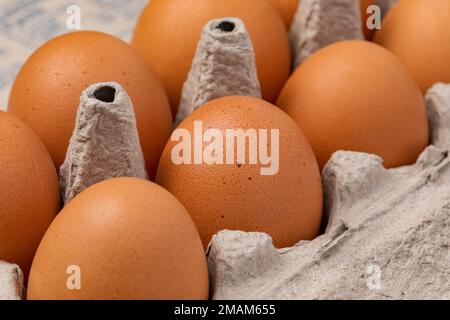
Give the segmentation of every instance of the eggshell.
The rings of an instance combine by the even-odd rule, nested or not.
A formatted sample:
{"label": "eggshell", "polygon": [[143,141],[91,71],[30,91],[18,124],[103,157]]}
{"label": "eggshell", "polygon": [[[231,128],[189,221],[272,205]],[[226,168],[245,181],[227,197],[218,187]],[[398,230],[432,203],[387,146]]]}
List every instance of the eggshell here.
{"label": "eggshell", "polygon": [[213,0],[152,0],[143,11],[139,19],[134,32],[132,43],[146,58],[161,79],[168,94],[173,113],[176,114],[183,84],[187,78],[201,33],[202,28],[209,20],[225,17],[237,17],[243,21],[251,37],[255,53],[258,72],[264,99],[274,102],[283,85],[289,76],[291,65],[291,58],[287,31],[279,14],[267,0]]}
{"label": "eggshell", "polygon": [[[179,142],[170,140],[163,153],[157,173],[157,182],[174,194],[185,206],[194,219],[205,247],[206,247],[214,234],[224,229],[265,232],[272,236],[276,246],[283,247],[290,246],[301,240],[311,240],[318,235],[321,220],[322,206],[322,191],[319,171],[312,149],[298,126],[280,109],[265,101],[253,97],[235,96],[214,100],[201,107],[183,121],[177,129],[186,129],[193,135],[195,121],[201,121],[203,129],[211,128],[219,130],[225,136],[227,129],[256,129],[279,130],[279,171],[274,175],[261,175],[261,164],[250,164],[246,163],[220,164],[193,163],[176,165],[172,159],[172,150]],[[245,151],[246,159],[250,159],[248,142]],[[267,132],[268,138],[273,133]],[[270,144],[269,149],[276,145]]]}
{"label": "eggshell", "polygon": [[27,61],[21,69],[13,85],[8,108],[10,112],[20,118],[39,135],[48,149],[56,166],[60,166],[64,160],[70,137],[74,128],[76,113],[82,91],[94,83],[101,82],[116,81],[124,87],[133,102],[142,147],[150,176],[154,175],[160,155],[171,132],[172,120],[171,112],[167,97],[160,82],[142,57],[129,45],[113,36],[96,32],[81,31],[67,34],[52,39],[37,50]]}
{"label": "eggshell", "polygon": [[[278,10],[282,17],[284,21],[287,28],[289,28],[292,23],[299,4],[302,1],[298,0],[270,0],[273,6]],[[370,39],[374,31],[367,28],[366,22],[368,17],[367,10],[368,6],[375,4],[375,0],[361,0],[361,7],[362,25],[366,39]]]}
{"label": "eggshell", "polygon": [[423,98],[418,87],[399,60],[387,50],[375,44],[364,41],[343,41],[322,49],[305,61],[294,73],[281,93],[277,104],[291,116],[301,127],[310,141],[318,159],[320,167],[323,167],[334,152],[339,150],[358,151],[376,154],[382,157],[386,166],[391,167],[412,164],[427,145],[429,140],[428,123]]}
{"label": "eggshell", "polygon": [[22,122],[15,117],[0,110],[0,259],[12,263],[18,264],[27,277],[34,254],[42,237],[59,209],[59,195],[56,171],[47,150],[38,137]]}
{"label": "eggshell", "polygon": [[290,27],[293,20],[299,4],[300,0],[270,0],[273,6],[278,10],[281,15],[286,26],[288,28]]}
{"label": "eggshell", "polygon": [[408,0],[406,1],[401,1],[389,11],[388,15],[383,19],[382,28],[375,34],[374,41],[383,46],[395,54],[407,67],[409,71],[418,83],[423,93],[424,93],[434,84],[438,82],[450,83],[450,0]]}
{"label": "eggshell", "polygon": [[95,185],[87,189],[72,200],[58,215],[43,238],[35,257],[30,275],[28,290],[28,299],[208,299],[208,274],[205,256],[198,233],[189,215],[177,199],[161,187],[151,182],[134,178],[115,178]]}

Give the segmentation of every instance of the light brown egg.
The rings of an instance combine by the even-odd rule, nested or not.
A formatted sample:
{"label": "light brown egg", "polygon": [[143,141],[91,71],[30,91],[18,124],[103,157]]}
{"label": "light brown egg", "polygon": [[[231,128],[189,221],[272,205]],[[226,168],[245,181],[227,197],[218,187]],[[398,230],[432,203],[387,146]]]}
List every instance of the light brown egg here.
{"label": "light brown egg", "polygon": [[[174,194],[185,206],[194,219],[205,247],[206,247],[214,234],[224,229],[265,232],[272,236],[276,246],[281,247],[291,246],[301,240],[310,240],[318,236],[322,211],[322,191],[319,171],[314,154],[308,142],[298,126],[280,109],[265,101],[252,97],[235,96],[214,100],[201,107],[181,123],[166,146],[158,167],[157,182]],[[203,161],[194,158],[202,155],[202,151],[194,146],[194,139],[202,136],[197,134],[199,123],[207,137],[209,129],[214,129],[222,138],[223,145],[214,152],[207,151],[209,143],[204,139]],[[226,140],[227,130],[238,130],[251,131],[244,147],[235,139],[234,149]],[[252,148],[258,148],[258,160],[251,162],[250,157]],[[260,161],[265,154],[260,146],[267,147],[271,161]],[[219,156],[214,162],[208,161],[208,153]],[[176,138],[180,134],[187,134],[191,136],[191,140]],[[178,155],[190,157],[180,164]],[[263,172],[262,167],[273,169],[271,173]],[[278,129],[278,148],[275,138]],[[218,143],[221,140],[217,137],[212,139]],[[186,148],[178,149],[182,142]],[[239,152],[246,157],[239,159]],[[227,159],[227,152],[232,156]],[[229,131],[231,138],[233,132]]]}
{"label": "light brown egg", "polygon": [[418,83],[423,93],[424,93],[433,85],[438,82],[450,83],[450,0],[402,0],[393,8],[383,20],[381,29],[375,34],[374,41],[383,46],[398,56]]}
{"label": "light brown egg", "polygon": [[318,159],[320,167],[324,166],[334,152],[340,150],[360,151],[380,155],[384,160],[385,166],[390,167],[412,164],[427,145],[429,141],[428,123],[423,98],[419,89],[402,64],[393,54],[378,45],[364,41],[343,41],[324,48],[306,60],[295,72],[287,83],[281,94],[277,104],[291,116],[301,127],[310,141]]}
{"label": "light brown egg", "polygon": [[116,178],[99,183],[87,189],[72,200],[60,213],[54,221],[45,235],[39,247],[31,269],[28,290],[28,299],[203,299],[208,299],[208,272],[203,248],[197,231],[188,213],[175,197],[159,186],[151,182],[134,178]]}
{"label": "light brown egg", "polygon": [[62,164],[75,123],[76,113],[82,91],[92,84],[99,82],[116,81],[124,87],[133,102],[142,147],[150,176],[154,175],[161,152],[171,132],[172,122],[171,112],[167,97],[160,82],[142,57],[128,44],[112,36],[103,33],[83,31],[66,34],[53,39],[42,46],[30,57],[21,69],[14,83],[9,101],[8,110],[22,120],[35,131],[47,147],[57,168]]}
{"label": "light brown egg", "polygon": [[51,222],[59,210],[59,195],[56,171],[47,150],[38,137],[22,122],[10,114],[0,111],[0,259],[12,263],[18,264],[27,277],[36,250],[40,241]]}
{"label": "light brown egg", "polygon": [[[283,19],[287,28],[289,28],[292,23],[299,4],[302,1],[298,0],[270,0],[272,4],[277,8]],[[367,8],[371,5],[375,4],[375,0],[361,0],[360,4],[362,20],[362,25],[366,39],[371,39],[373,32],[373,30],[368,29],[366,23],[369,14],[367,14]]]}
{"label": "light brown egg", "polygon": [[142,12],[135,29],[132,44],[142,53],[161,79],[168,94],[174,115],[178,107],[183,84],[187,78],[203,27],[209,20],[224,17],[237,17],[243,20],[250,35],[254,47],[259,78],[264,99],[274,102],[289,75],[291,67],[291,61],[289,44],[287,32],[282,20],[277,12],[267,0],[169,0],[152,0]]}
{"label": "light brown egg", "polygon": [[273,6],[275,6],[281,15],[284,21],[287,28],[290,28],[291,25],[298,7],[300,0],[270,0]]}

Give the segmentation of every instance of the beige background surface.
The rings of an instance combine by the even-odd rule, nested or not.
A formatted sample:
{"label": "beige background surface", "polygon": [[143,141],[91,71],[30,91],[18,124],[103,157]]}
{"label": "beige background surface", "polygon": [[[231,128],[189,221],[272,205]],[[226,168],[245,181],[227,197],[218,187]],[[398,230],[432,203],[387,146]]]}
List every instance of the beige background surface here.
{"label": "beige background surface", "polygon": [[10,88],[20,67],[34,50],[51,38],[60,34],[72,31],[67,26],[67,21],[70,16],[67,12],[68,6],[73,5],[79,6],[81,14],[81,30],[96,30],[106,32],[117,36],[127,41],[129,40],[136,20],[140,12],[147,2],[147,0],[47,0],[0,0],[0,109],[6,109]]}

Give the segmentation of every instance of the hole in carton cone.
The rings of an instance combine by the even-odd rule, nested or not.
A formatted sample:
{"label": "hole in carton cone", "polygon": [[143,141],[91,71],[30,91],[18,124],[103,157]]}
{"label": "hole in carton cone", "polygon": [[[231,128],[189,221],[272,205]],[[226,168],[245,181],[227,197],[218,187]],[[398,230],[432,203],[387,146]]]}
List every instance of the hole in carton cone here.
{"label": "hole in carton cone", "polygon": [[99,100],[103,102],[108,103],[114,102],[115,98],[116,89],[112,87],[108,86],[104,86],[99,88],[94,91],[94,97]]}
{"label": "hole in carton cone", "polygon": [[216,29],[218,29],[224,32],[232,32],[235,28],[235,24],[233,22],[227,21],[226,20],[221,22],[216,26]]}

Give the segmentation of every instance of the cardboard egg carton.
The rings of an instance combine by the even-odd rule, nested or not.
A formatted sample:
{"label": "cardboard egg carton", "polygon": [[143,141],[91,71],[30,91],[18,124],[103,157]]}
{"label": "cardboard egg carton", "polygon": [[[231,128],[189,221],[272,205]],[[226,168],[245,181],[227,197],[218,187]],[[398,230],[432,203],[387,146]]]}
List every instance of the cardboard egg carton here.
{"label": "cardboard egg carton", "polygon": [[207,102],[220,97],[232,95],[248,95],[261,98],[261,93],[252,43],[249,35],[243,22],[237,18],[229,17],[209,21],[203,29],[193,62],[187,79],[184,84],[175,124],[179,124],[188,115]]}
{"label": "cardboard egg carton", "polygon": [[113,82],[106,82],[92,85],[85,90],[81,96],[76,118],[75,127],[69,145],[65,160],[59,171],[60,187],[63,201],[66,205],[71,199],[88,187],[96,183],[115,177],[133,177],[148,179],[143,153],[140,144],[133,105],[128,95],[120,84]]}
{"label": "cardboard egg carton", "polygon": [[23,273],[17,265],[7,263],[3,261],[0,261],[0,300],[21,300],[24,296],[25,292],[24,283]]}
{"label": "cardboard egg carton", "polygon": [[331,1],[327,0],[302,0],[301,5],[294,17],[290,30],[290,38],[291,44],[294,54],[294,67],[298,66],[313,53],[322,48],[337,41],[353,39],[364,40],[364,35],[361,26],[361,17],[359,1],[351,0],[335,0]]}

